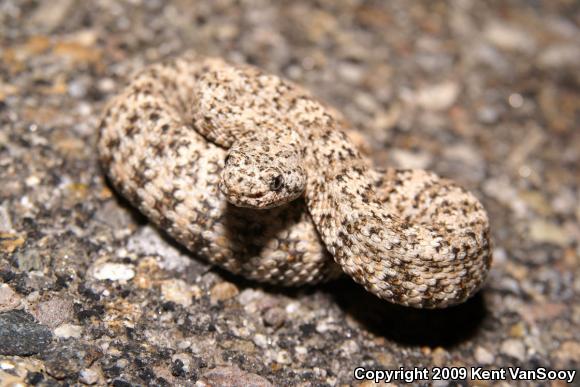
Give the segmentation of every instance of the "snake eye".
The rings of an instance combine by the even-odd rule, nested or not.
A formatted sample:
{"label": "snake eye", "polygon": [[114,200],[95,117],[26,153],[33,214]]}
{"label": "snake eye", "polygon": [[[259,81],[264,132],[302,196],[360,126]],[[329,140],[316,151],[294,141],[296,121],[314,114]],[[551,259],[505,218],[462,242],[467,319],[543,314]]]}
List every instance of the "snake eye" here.
{"label": "snake eye", "polygon": [[224,161],[224,165],[226,165],[228,162],[230,158],[230,154],[227,154],[227,155]]}
{"label": "snake eye", "polygon": [[270,190],[274,191],[278,191],[282,188],[283,184],[283,176],[281,175],[277,175],[277,176],[273,178],[270,184]]}

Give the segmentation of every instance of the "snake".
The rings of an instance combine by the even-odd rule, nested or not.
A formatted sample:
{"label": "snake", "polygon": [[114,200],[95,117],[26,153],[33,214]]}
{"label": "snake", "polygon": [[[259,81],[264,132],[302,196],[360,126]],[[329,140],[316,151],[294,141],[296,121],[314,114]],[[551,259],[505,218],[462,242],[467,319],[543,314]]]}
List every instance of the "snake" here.
{"label": "snake", "polygon": [[489,220],[484,207],[474,195],[450,180],[421,169],[375,168],[349,133],[355,130],[338,110],[322,102],[305,88],[281,77],[247,64],[232,64],[222,59],[188,53],[167,61],[150,65],[134,76],[127,86],[109,101],[102,116],[97,147],[102,168],[114,188],[151,221],[197,256],[230,272],[261,282],[287,286],[310,285],[334,279],[345,273],[371,293],[392,303],[418,308],[442,308],[464,302],[483,286],[492,262]]}

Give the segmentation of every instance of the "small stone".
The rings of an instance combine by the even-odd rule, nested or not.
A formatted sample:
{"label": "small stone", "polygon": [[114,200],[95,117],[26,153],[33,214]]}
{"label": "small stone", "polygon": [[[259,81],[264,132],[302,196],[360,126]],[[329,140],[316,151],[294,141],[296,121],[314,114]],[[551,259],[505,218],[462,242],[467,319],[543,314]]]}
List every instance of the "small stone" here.
{"label": "small stone", "polygon": [[459,85],[454,82],[448,81],[442,83],[425,87],[418,91],[416,99],[418,105],[428,110],[435,111],[440,111],[448,109],[455,103],[460,91]]}
{"label": "small stone", "polygon": [[45,383],[40,383],[46,378],[42,370],[44,369],[42,362],[31,357],[15,357],[8,357],[0,359],[0,385],[8,387],[32,386],[33,385],[48,385]]}
{"label": "small stone", "polygon": [[24,244],[25,239],[22,235],[12,233],[0,232],[0,253],[4,253],[8,255],[14,252],[18,248]]}
{"label": "small stone", "polygon": [[[123,229],[128,230],[130,229],[132,220],[131,218],[131,214],[129,210],[120,206],[114,201],[109,200],[104,205],[100,206],[95,215],[95,219],[102,223],[106,224],[115,230],[119,230]],[[128,243],[131,247],[131,242]]]}
{"label": "small stone", "polygon": [[83,330],[82,326],[70,324],[62,324],[54,330],[54,332],[55,336],[61,338],[65,339],[70,338],[80,338]]}
{"label": "small stone", "polygon": [[229,282],[223,282],[217,284],[213,286],[210,292],[210,298],[212,305],[220,301],[225,301],[232,298],[236,296],[239,292],[238,288],[233,284]]}
{"label": "small stone", "polygon": [[254,344],[261,348],[265,348],[268,347],[268,339],[265,335],[261,334],[256,334],[253,339]]}
{"label": "small stone", "polygon": [[264,314],[263,318],[265,325],[270,326],[276,329],[282,326],[286,320],[286,313],[284,309],[278,307],[269,308]]}
{"label": "small stone", "polygon": [[70,95],[74,98],[79,99],[83,98],[86,95],[87,91],[87,87],[86,83],[81,80],[74,80],[69,83],[68,87],[68,91]]}
{"label": "small stone", "polygon": [[244,371],[235,366],[230,366],[228,367],[217,367],[206,372],[199,381],[202,386],[219,386],[242,387],[250,386],[255,387],[269,387],[273,385],[266,379],[261,376]]}
{"label": "small stone", "polygon": [[34,175],[31,175],[25,179],[25,184],[29,187],[36,187],[41,181],[41,180],[38,176]]}
{"label": "small stone", "polygon": [[567,234],[566,230],[555,224],[547,221],[538,219],[531,222],[529,229],[529,235],[531,239],[537,242],[551,243],[560,246],[566,246],[569,242],[569,238]]}
{"label": "small stone", "polygon": [[[15,254],[15,258],[18,268],[22,270],[27,272],[32,271],[42,271],[47,265],[49,259],[37,249],[33,247],[20,251]],[[1,235],[0,238],[1,241]]]}
{"label": "small stone", "polygon": [[566,341],[560,345],[559,349],[554,354],[557,359],[563,363],[559,366],[567,366],[568,363],[572,364],[572,363],[580,358],[580,343],[576,341]]}
{"label": "small stone", "polygon": [[191,356],[185,353],[179,353],[172,356],[171,361],[172,359],[171,371],[174,376],[182,376],[191,370],[192,360]]}
{"label": "small stone", "polygon": [[41,353],[41,357],[45,364],[47,373],[57,379],[62,379],[70,377],[91,366],[93,362],[102,356],[100,349],[94,345],[76,341],[71,341],[62,343],[56,343]]}
{"label": "small stone", "polygon": [[11,310],[16,309],[21,305],[21,296],[14,292],[10,286],[6,284],[0,284],[0,313],[6,312]]}
{"label": "small stone", "polygon": [[124,264],[106,262],[98,265],[93,268],[93,275],[95,279],[101,280],[122,281],[126,281],[133,278],[135,276],[135,272],[132,266]]}
{"label": "small stone", "polygon": [[492,364],[495,362],[495,358],[493,354],[483,347],[479,346],[475,349],[475,351],[474,355],[478,364],[483,365],[487,365]]}
{"label": "small stone", "polygon": [[484,106],[477,110],[476,115],[478,120],[482,123],[488,125],[495,124],[499,120],[500,114],[498,109],[491,106]]}
{"label": "small stone", "polygon": [[511,337],[518,338],[523,338],[526,332],[525,327],[523,323],[519,322],[511,326],[509,333]]}
{"label": "small stone", "polygon": [[432,356],[433,364],[438,367],[442,367],[446,364],[449,357],[449,353],[443,348],[442,347],[439,347],[435,348],[431,355]]}
{"label": "small stone", "polygon": [[33,316],[22,311],[15,310],[0,314],[0,344],[0,355],[11,355],[22,356],[34,354],[43,350],[52,341],[52,335],[48,327],[35,322]]}
{"label": "small stone", "polygon": [[34,10],[34,11],[30,17],[30,23],[36,27],[46,31],[50,31],[61,25],[71,11],[71,8],[73,4],[73,0],[56,0],[49,5],[48,3],[40,3]]}
{"label": "small stone", "polygon": [[80,371],[79,377],[79,381],[84,384],[89,385],[93,385],[97,383],[99,378],[99,374],[95,371],[91,369],[84,369]]}
{"label": "small stone", "polygon": [[536,303],[523,307],[520,313],[523,319],[530,322],[530,323],[535,324],[540,321],[547,321],[556,319],[562,316],[568,308],[567,304],[563,303]]}
{"label": "small stone", "polygon": [[186,307],[190,306],[192,303],[192,299],[194,295],[192,291],[191,286],[181,280],[176,279],[172,280],[167,280],[162,283],[161,288],[162,297],[167,301],[170,301],[183,306]]}
{"label": "small stone", "polygon": [[[8,233],[13,230],[12,221],[7,207],[7,203],[6,202],[2,205],[0,205],[0,233]],[[1,147],[3,141],[2,140],[0,136],[0,145]]]}
{"label": "small stone", "polygon": [[276,353],[275,361],[280,364],[291,364],[292,362],[292,358],[287,350],[281,350],[280,351]]}
{"label": "small stone", "polygon": [[52,328],[54,328],[72,319],[74,315],[73,307],[74,307],[72,300],[57,297],[41,303],[33,310],[33,314],[39,322]]}
{"label": "small stone", "polygon": [[114,91],[116,85],[115,81],[111,78],[103,78],[98,81],[97,86],[100,91],[104,93],[110,93]]}
{"label": "small stone", "polygon": [[124,380],[120,379],[116,379],[111,383],[112,387],[132,387],[132,384]]}
{"label": "small stone", "polygon": [[573,43],[568,44],[564,44],[550,45],[539,55],[538,62],[542,67],[555,69],[557,68],[578,66],[580,62],[580,49],[577,44]]}
{"label": "small stone", "polygon": [[541,215],[548,216],[552,214],[552,209],[545,197],[541,192],[537,191],[523,191],[519,193],[520,199],[526,203],[530,208],[532,208]]}
{"label": "small stone", "polygon": [[395,162],[397,166],[401,168],[420,169],[424,169],[428,167],[432,162],[432,157],[429,153],[425,152],[414,152],[402,149],[395,148],[391,150],[391,156]]}
{"label": "small stone", "polygon": [[485,28],[484,35],[487,41],[499,48],[508,51],[529,52],[534,50],[536,44],[531,34],[515,26],[506,23],[492,22]]}
{"label": "small stone", "polygon": [[522,341],[514,339],[510,339],[503,342],[499,351],[503,354],[514,358],[520,361],[524,361],[525,359],[526,350],[524,345]]}
{"label": "small stone", "polygon": [[177,377],[184,377],[187,371],[185,368],[185,366],[184,362],[180,359],[174,359],[176,360],[172,360],[171,371],[172,376]]}
{"label": "small stone", "polygon": [[[142,228],[129,239],[127,245],[127,249],[141,255],[160,256],[162,259],[159,265],[162,269],[170,271],[173,270],[178,271],[182,271],[189,266],[195,264],[196,269],[199,265],[201,272],[205,265],[195,262],[181,250],[161,237],[161,235],[151,226],[147,226]],[[130,223],[129,213],[127,218],[123,220],[123,223]],[[111,208],[108,212],[114,212],[116,208]]]}
{"label": "small stone", "polygon": [[387,352],[380,352],[375,354],[374,353],[374,357],[378,363],[382,366],[386,368],[391,368],[395,366],[397,362],[392,354]]}
{"label": "small stone", "polygon": [[115,366],[119,368],[120,369],[125,369],[129,364],[129,360],[125,358],[120,358],[122,359],[118,359],[115,363]]}
{"label": "small stone", "polygon": [[348,83],[355,84],[359,83],[364,76],[365,75],[364,70],[360,65],[355,64],[351,63],[343,62],[338,65],[338,71],[339,75],[344,81]]}

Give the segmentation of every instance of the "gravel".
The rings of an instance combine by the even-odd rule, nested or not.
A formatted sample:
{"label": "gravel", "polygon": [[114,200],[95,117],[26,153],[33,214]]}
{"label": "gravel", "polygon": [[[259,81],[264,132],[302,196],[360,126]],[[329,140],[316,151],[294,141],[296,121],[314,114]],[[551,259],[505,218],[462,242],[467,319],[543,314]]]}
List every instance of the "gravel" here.
{"label": "gravel", "polygon": [[[7,0],[0,3],[0,383],[51,385],[206,385],[235,382],[246,385],[353,385],[353,369],[465,366],[580,369],[580,186],[580,132],[577,127],[580,102],[580,8],[569,0],[492,2],[478,1],[303,1],[279,2],[267,0],[163,1],[98,2]],[[496,254],[492,270],[483,291],[463,305],[440,311],[411,310],[378,300],[347,279],[311,288],[285,289],[257,284],[212,268],[159,232],[109,187],[94,152],[99,118],[106,101],[121,89],[129,77],[145,65],[177,55],[188,49],[254,64],[297,81],[345,113],[371,145],[367,151],[379,166],[426,167],[453,179],[475,193],[489,211]]]}
{"label": "gravel", "polygon": [[32,316],[22,311],[16,310],[0,314],[0,350],[0,354],[5,355],[12,355],[23,356],[35,354],[42,351],[52,341],[52,335],[48,327],[35,322]]}

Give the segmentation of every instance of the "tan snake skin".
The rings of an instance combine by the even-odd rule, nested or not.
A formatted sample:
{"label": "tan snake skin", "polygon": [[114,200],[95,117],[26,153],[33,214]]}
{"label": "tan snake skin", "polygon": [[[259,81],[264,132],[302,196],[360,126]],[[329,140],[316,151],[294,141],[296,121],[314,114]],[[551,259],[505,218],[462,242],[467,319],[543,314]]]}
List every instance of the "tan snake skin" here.
{"label": "tan snake skin", "polygon": [[488,218],[476,197],[449,181],[423,170],[374,170],[344,133],[349,124],[330,107],[324,106],[301,87],[248,66],[232,66],[218,59],[208,59],[189,54],[168,63],[153,65],[138,75],[123,92],[110,102],[103,117],[98,147],[103,166],[113,185],[153,222],[201,257],[232,272],[260,281],[288,285],[315,283],[338,276],[341,269],[369,291],[391,302],[416,307],[444,307],[464,301],[481,287],[491,264]]}

